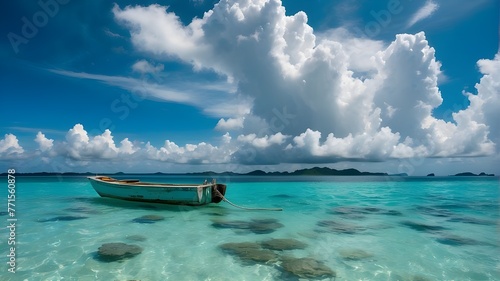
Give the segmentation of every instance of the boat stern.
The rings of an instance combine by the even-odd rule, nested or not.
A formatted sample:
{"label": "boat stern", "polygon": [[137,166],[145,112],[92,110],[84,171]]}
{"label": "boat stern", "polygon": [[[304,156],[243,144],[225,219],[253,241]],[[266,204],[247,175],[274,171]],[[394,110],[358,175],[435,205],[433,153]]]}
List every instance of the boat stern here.
{"label": "boat stern", "polygon": [[224,198],[226,191],[226,185],[224,184],[214,184],[212,187],[212,195],[211,202],[214,203],[220,203]]}

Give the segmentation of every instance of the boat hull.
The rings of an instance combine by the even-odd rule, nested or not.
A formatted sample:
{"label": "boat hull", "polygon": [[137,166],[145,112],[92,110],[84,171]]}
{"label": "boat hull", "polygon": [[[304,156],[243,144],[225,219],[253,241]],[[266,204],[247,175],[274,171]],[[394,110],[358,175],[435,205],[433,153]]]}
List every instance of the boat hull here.
{"label": "boat hull", "polygon": [[93,188],[101,197],[105,197],[131,201],[159,203],[165,204],[186,205],[190,205],[197,206],[220,202],[225,193],[226,185],[213,183],[196,185],[170,184],[150,183],[131,180],[117,180],[107,177],[96,176],[88,178]]}

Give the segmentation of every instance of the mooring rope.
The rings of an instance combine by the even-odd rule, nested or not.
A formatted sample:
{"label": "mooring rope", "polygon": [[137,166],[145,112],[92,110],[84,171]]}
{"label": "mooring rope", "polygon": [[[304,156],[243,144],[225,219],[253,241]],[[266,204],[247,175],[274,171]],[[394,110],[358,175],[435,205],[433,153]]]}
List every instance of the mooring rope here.
{"label": "mooring rope", "polygon": [[218,194],[223,200],[224,201],[233,206],[237,208],[243,209],[246,210],[253,210],[270,211],[283,211],[283,209],[281,208],[257,208],[245,207],[237,205],[231,202],[222,194],[215,188],[213,190],[217,192]]}

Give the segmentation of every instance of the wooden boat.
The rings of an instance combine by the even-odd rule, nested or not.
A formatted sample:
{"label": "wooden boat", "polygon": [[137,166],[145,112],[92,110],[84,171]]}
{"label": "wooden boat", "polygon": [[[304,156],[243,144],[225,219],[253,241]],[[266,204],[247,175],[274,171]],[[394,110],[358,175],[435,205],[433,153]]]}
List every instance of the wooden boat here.
{"label": "wooden boat", "polygon": [[215,180],[209,183],[205,181],[203,184],[173,184],[146,182],[142,182],[138,180],[120,180],[105,176],[94,176],[88,178],[96,192],[102,197],[106,197],[132,201],[148,202],[183,205],[203,205],[211,203],[218,203],[223,200],[227,186],[223,184],[217,184]]}

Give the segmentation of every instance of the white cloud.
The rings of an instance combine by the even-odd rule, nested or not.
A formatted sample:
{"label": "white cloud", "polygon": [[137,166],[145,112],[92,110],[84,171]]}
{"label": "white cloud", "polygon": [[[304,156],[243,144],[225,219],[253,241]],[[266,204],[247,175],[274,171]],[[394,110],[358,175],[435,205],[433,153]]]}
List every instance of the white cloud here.
{"label": "white cloud", "polygon": [[266,148],[274,144],[283,144],[288,137],[278,132],[278,133],[275,134],[270,136],[266,135],[262,137],[257,137],[257,135],[255,134],[243,135],[239,135],[237,139],[239,142],[243,143],[247,143],[257,148]]}
{"label": "white cloud", "polygon": [[89,79],[98,81],[127,90],[133,93],[137,101],[145,99],[150,99],[158,101],[173,102],[195,106],[199,108],[206,114],[210,116],[220,117],[233,116],[241,116],[250,112],[250,103],[248,99],[238,97],[233,95],[234,88],[225,82],[190,83],[192,81],[177,82],[179,81],[166,81],[162,84],[134,78],[119,76],[112,76],[93,74],[82,72],[75,72],[64,70],[57,70],[51,69],[50,71],[57,74],[82,79]]}
{"label": "white cloud", "polygon": [[347,29],[341,27],[329,30],[322,34],[318,35],[319,38],[326,40],[331,40],[341,42],[343,46],[349,46],[342,49],[346,54],[348,58],[348,69],[354,72],[356,76],[365,78],[371,76],[370,74],[377,72],[377,66],[373,56],[379,51],[383,51],[386,47],[384,42],[365,38],[358,38],[348,32]]}
{"label": "white cloud", "polygon": [[120,143],[121,144],[119,152],[125,154],[129,154],[129,155],[134,153],[138,150],[128,138],[124,138]]}
{"label": "white cloud", "polygon": [[[72,128],[68,130],[64,140],[56,140],[48,139],[42,132],[38,132],[34,140],[39,146],[39,150],[42,154],[44,161],[49,162],[51,158],[55,161],[63,161],[71,167],[84,166],[97,162],[120,163],[135,163],[135,165],[145,165],[148,161],[190,164],[201,164],[230,163],[235,146],[229,133],[221,137],[221,147],[203,142],[181,146],[167,139],[162,147],[156,148],[149,143],[143,144],[134,142],[126,138],[120,141],[119,146],[116,145],[111,130],[106,130],[101,134],[93,136],[89,135],[82,124],[77,124]],[[19,144],[16,136],[12,134],[7,134],[4,139],[0,141],[0,160],[26,157],[32,153],[23,149]],[[277,142],[276,137],[271,137],[270,142]]]}
{"label": "white cloud", "polygon": [[114,142],[110,131],[106,130],[103,134],[96,136],[90,139],[82,124],[77,124],[71,129],[70,129],[66,135],[66,142],[64,147],[69,157],[77,160],[96,159],[108,159],[115,158],[118,152],[118,150]]}
{"label": "white cloud", "polygon": [[238,129],[243,128],[244,119],[246,118],[242,117],[239,117],[241,118],[228,118],[227,120],[223,118],[220,119],[217,124],[215,128],[216,129],[221,131],[234,130]]}
{"label": "white cloud", "polygon": [[438,10],[439,6],[439,5],[432,0],[428,0],[416,13],[414,13],[408,22],[407,25],[408,28],[412,26],[418,22],[423,20],[431,16]]}
{"label": "white cloud", "polygon": [[490,60],[487,59],[479,60],[478,64],[480,71],[483,75],[480,81],[475,87],[477,91],[477,94],[467,93],[468,98],[470,101],[470,106],[467,108],[453,115],[454,119],[463,120],[463,123],[469,126],[478,126],[489,133],[489,137],[497,144],[500,144],[500,125],[498,121],[500,117],[500,54],[497,54],[494,59]]}
{"label": "white cloud", "polygon": [[333,159],[358,159],[385,160],[391,158],[402,158],[415,157],[415,151],[405,143],[400,143],[400,136],[391,132],[389,128],[385,127],[374,135],[362,134],[354,136],[350,135],[344,138],[336,138],[333,134],[329,134],[324,142],[321,144],[321,132],[308,129],[308,130],[293,139],[295,146],[288,147],[292,152],[295,150],[302,150],[307,157],[316,158],[326,157]]}
{"label": "white cloud", "polygon": [[[19,145],[16,136],[10,134],[0,141],[0,160],[19,159],[26,158],[34,152],[47,165],[60,168],[62,164],[73,169],[80,167],[97,167],[96,164],[107,169],[115,170],[119,167],[128,167],[133,171],[147,167],[156,167],[156,171],[166,164],[183,164],[198,165],[202,164],[219,165],[232,165],[232,169],[247,164],[314,163],[328,163],[342,161],[383,161],[416,157],[458,155],[467,156],[471,136],[466,134],[464,130],[455,129],[454,124],[439,121],[429,126],[444,127],[434,131],[442,133],[433,137],[441,137],[442,139],[434,140],[434,145],[443,147],[431,148],[421,145],[417,145],[409,138],[402,139],[399,133],[393,133],[388,126],[373,134],[364,133],[340,138],[331,133],[324,138],[321,132],[309,129],[294,137],[277,133],[260,137],[255,134],[240,135],[233,139],[229,133],[225,133],[216,144],[204,143],[179,145],[170,140],[165,140],[164,145],[156,148],[149,141],[145,144],[131,141],[127,137],[121,141],[119,146],[115,145],[111,130],[107,130],[101,134],[90,136],[81,124],[77,124],[67,132],[65,140],[49,140],[40,131],[35,139],[43,154],[39,155],[37,151],[26,151]],[[486,151],[491,148],[491,143],[483,142]],[[450,133],[454,139],[446,138]],[[451,129],[451,133],[444,132]]]}
{"label": "white cloud", "polygon": [[220,2],[200,19],[194,19],[188,26],[183,25],[175,14],[158,5],[120,8],[115,5],[113,12],[117,20],[129,28],[132,41],[138,50],[166,60],[173,58],[191,64],[195,70],[209,69],[226,76],[230,82],[219,85],[199,84],[166,86],[125,77],[54,71],[62,75],[96,80],[141,93],[145,97],[188,104],[203,109],[205,113],[221,118],[215,128],[225,133],[217,143],[179,144],[167,139],[161,148],[124,139],[117,147],[109,130],[98,136],[89,136],[82,125],[77,124],[67,133],[65,141],[50,141],[42,135],[36,137],[41,150],[52,151],[75,162],[96,159],[102,161],[126,161],[198,164],[258,164],[335,162],[344,160],[365,161],[381,161],[414,157],[449,157],[495,155],[495,143],[499,143],[500,59],[480,60],[478,64],[483,77],[476,86],[477,94],[468,93],[469,107],[452,115],[453,119],[448,122],[436,118],[431,114],[443,101],[438,86],[438,79],[441,75],[441,64],[435,59],[435,51],[428,43],[424,33],[397,35],[394,41],[388,43],[355,37],[342,29],[331,30],[317,36],[307,22],[307,16],[301,12],[287,17],[280,0],[251,0],[247,1],[225,0]]}
{"label": "white cloud", "polygon": [[[193,65],[195,69],[206,68],[227,76],[238,85],[237,94],[253,103],[250,112],[235,118],[221,119],[215,128],[223,130],[237,130],[246,132],[239,140],[255,147],[268,148],[264,135],[280,134],[295,137],[296,144],[287,143],[289,152],[301,149],[311,157],[352,158],[368,160],[379,160],[420,155],[432,157],[488,155],[494,152],[494,145],[488,138],[489,128],[485,120],[469,121],[457,113],[453,122],[445,122],[432,117],[432,111],[443,102],[437,82],[442,73],[433,48],[429,46],[424,33],[398,35],[395,41],[387,46],[379,41],[357,38],[341,28],[316,36],[307,22],[307,15],[302,12],[287,17],[280,0],[260,1],[244,1],[226,0],[218,3],[200,19],[195,19],[185,27],[173,13],[160,6],[114,8],[115,17],[130,28],[132,41],[138,49],[168,58],[175,57]],[[439,8],[436,3],[429,1],[414,15],[413,24],[431,15]],[[178,38],[164,38],[172,29],[179,29]],[[186,49],[179,48],[177,40],[186,40]],[[491,68],[488,63],[483,63],[484,72]],[[320,140],[321,134],[328,136],[323,144]]]}
{"label": "white cloud", "polygon": [[191,93],[165,87],[161,85],[143,80],[119,76],[110,76],[80,72],[75,72],[63,70],[49,70],[52,72],[62,75],[75,78],[96,80],[131,91],[141,99],[147,98],[180,103],[194,104],[196,100],[196,96]]}
{"label": "white cloud", "polygon": [[132,66],[133,71],[138,72],[142,74],[150,73],[155,74],[164,70],[164,66],[165,65],[161,64],[154,65],[149,62],[145,60],[140,60],[135,63]]}
{"label": "white cloud", "polygon": [[[457,124],[429,118],[424,122],[424,126],[428,127],[429,135],[429,146],[433,148],[435,152],[435,156],[447,157],[448,156],[482,156],[491,155],[496,152],[495,143],[500,143],[499,127],[498,122],[500,115],[498,109],[500,105],[499,83],[497,82],[500,77],[500,72],[498,66],[500,63],[498,56],[493,60],[480,60],[478,64],[484,76],[476,86],[477,94],[467,93],[470,103],[468,108],[452,114],[454,120]],[[485,69],[480,67],[483,63],[495,67]]]}
{"label": "white cloud", "polygon": [[130,29],[133,44],[142,51],[155,52],[156,55],[174,55],[183,60],[192,62],[196,65],[201,66],[197,60],[200,53],[205,52],[206,47],[197,40],[204,35],[200,29],[199,20],[194,20],[189,26],[183,26],[180,22],[178,17],[173,13],[165,13],[166,8],[156,4],[147,7],[135,6],[136,7],[128,6],[122,10],[115,4],[112,10],[117,21],[125,23]]}
{"label": "white cloud", "polygon": [[0,159],[10,159],[20,157],[24,152],[24,150],[22,146],[20,146],[19,142],[16,136],[12,134],[5,134],[3,139],[0,139]]}
{"label": "white cloud", "polygon": [[38,143],[40,151],[44,152],[49,150],[53,147],[53,143],[54,141],[55,140],[46,138],[46,137],[43,133],[39,131],[36,136],[35,141],[36,142]]}
{"label": "white cloud", "polygon": [[124,38],[124,37],[118,34],[114,33],[107,28],[103,29],[104,33],[109,36],[115,38]]}
{"label": "white cloud", "polygon": [[204,142],[197,144],[187,144],[183,146],[179,146],[172,141],[166,140],[164,146],[157,148],[148,143],[146,144],[145,151],[148,159],[165,162],[188,164],[205,164],[228,163],[230,159],[228,158],[230,155],[218,147]]}

